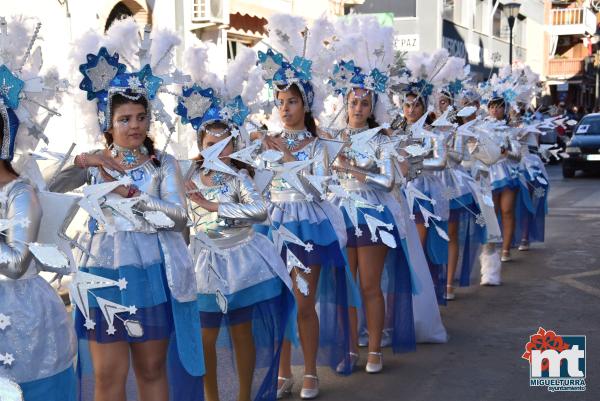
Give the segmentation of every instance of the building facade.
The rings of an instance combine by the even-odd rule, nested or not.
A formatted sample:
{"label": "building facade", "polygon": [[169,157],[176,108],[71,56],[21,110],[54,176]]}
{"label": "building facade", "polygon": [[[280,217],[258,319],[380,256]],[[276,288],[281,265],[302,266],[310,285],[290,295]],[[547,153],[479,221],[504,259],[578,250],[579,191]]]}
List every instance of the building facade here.
{"label": "building facade", "polygon": [[553,103],[564,102],[568,106],[578,106],[589,109],[597,105],[598,90],[596,86],[596,81],[599,63],[594,64],[594,54],[599,50],[597,33],[599,18],[599,2],[581,1],[555,1],[546,1],[545,12],[545,18],[548,35],[546,45],[549,56],[546,66],[545,65],[549,91]]}
{"label": "building facade", "polygon": [[[471,65],[471,69],[477,80],[484,80],[488,78],[492,69],[499,66],[506,65],[509,61],[509,33],[508,20],[504,10],[506,1],[488,0],[365,0],[363,4],[353,6],[355,13],[393,13],[393,24],[395,29],[397,49],[405,51],[422,51],[431,52],[442,47],[448,49],[451,55],[463,58]],[[543,49],[539,44],[539,38],[544,35],[544,0],[526,0],[521,2],[521,7],[513,29],[513,61],[520,61],[528,64],[537,72],[544,75],[545,55]]]}

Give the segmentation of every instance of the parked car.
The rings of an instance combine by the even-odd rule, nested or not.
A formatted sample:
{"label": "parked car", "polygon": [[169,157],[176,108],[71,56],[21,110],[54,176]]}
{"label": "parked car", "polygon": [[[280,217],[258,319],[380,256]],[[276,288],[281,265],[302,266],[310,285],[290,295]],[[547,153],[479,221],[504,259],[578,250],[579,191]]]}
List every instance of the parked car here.
{"label": "parked car", "polygon": [[600,113],[593,113],[585,116],[574,128],[572,137],[567,143],[562,167],[563,177],[568,178],[574,177],[577,170],[592,171],[600,171]]}

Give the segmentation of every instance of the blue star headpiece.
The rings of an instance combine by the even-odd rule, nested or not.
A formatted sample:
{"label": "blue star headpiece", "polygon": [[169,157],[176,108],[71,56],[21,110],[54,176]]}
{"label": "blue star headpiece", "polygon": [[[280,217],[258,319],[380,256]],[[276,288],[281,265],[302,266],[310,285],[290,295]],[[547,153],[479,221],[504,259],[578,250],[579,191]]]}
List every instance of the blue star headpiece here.
{"label": "blue star headpiece", "polygon": [[230,126],[232,125],[238,127],[242,126],[250,112],[239,95],[227,102],[220,99],[212,88],[203,88],[196,84],[190,87],[184,87],[175,110],[176,115],[180,115],[184,124],[190,123],[196,131],[201,129],[206,125],[213,122],[222,122]]}
{"label": "blue star headpiece", "polygon": [[355,88],[365,89],[380,93],[384,93],[387,87],[389,77],[376,68],[372,69],[368,74],[362,72],[362,68],[355,65],[353,59],[347,62],[343,60],[334,66],[333,75],[328,82],[330,86],[334,89],[335,93],[346,95],[350,89]]}
{"label": "blue star headpiece", "polygon": [[105,47],[101,47],[98,54],[87,54],[87,63],[78,66],[84,77],[79,86],[82,90],[86,91],[88,100],[97,100],[98,118],[101,130],[104,132],[110,128],[112,119],[110,113],[112,97],[117,94],[133,100],[137,100],[143,97],[148,101],[148,108],[150,108],[150,101],[155,98],[164,80],[152,74],[152,68],[147,64],[139,71],[128,73],[124,64],[119,63],[119,56],[117,52],[111,56]]}
{"label": "blue star headpiece", "polygon": [[24,86],[24,82],[11,72],[11,70],[5,65],[0,65],[0,116],[2,119],[2,128],[3,139],[0,145],[0,159],[10,161],[14,158],[14,149],[16,137],[19,125],[19,121],[14,111],[19,105],[20,99],[20,95]]}
{"label": "blue star headpiece", "polygon": [[311,71],[312,61],[302,57],[296,56],[291,63],[285,61],[282,54],[274,52],[272,49],[268,49],[266,53],[259,51],[257,64],[260,65],[263,71],[263,78],[272,88],[275,92],[282,91],[287,91],[292,85],[296,84],[301,93],[303,99],[305,112],[309,112],[312,108],[314,97],[314,91],[311,83],[312,75]]}

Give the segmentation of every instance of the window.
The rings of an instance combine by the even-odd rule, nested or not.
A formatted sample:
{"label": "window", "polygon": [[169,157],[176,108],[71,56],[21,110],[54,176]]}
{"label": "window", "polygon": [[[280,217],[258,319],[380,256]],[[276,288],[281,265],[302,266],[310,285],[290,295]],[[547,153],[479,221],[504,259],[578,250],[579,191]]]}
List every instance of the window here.
{"label": "window", "polygon": [[348,4],[344,6],[346,15],[352,11],[352,10],[357,13],[393,13],[395,17],[417,17],[417,0],[368,0],[361,4],[355,4],[357,5]]}
{"label": "window", "polygon": [[241,46],[251,47],[253,44],[251,39],[246,39],[242,37],[233,36],[235,37],[229,36],[227,40],[227,60],[230,61],[236,57],[238,50]]}
{"label": "window", "polygon": [[455,23],[460,25],[467,26],[470,24],[470,19],[467,15],[469,11],[469,6],[468,1],[460,0],[443,0],[443,18],[447,20]]}
{"label": "window", "polygon": [[473,14],[473,29],[479,32],[483,32],[485,24],[486,4],[485,0],[475,0],[475,11]]}

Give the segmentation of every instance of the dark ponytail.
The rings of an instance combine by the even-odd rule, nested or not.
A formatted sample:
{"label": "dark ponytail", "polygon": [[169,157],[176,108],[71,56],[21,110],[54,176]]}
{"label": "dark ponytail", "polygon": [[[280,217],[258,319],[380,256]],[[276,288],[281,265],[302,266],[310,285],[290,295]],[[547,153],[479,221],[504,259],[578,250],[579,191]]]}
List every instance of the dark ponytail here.
{"label": "dark ponytail", "polygon": [[[2,163],[5,169],[10,173],[16,176],[20,175],[14,170],[10,161],[6,160],[1,160]],[[3,120],[5,119],[0,116],[0,143],[2,143],[4,139],[4,127],[5,121]]]}
{"label": "dark ponytail", "polygon": [[312,114],[312,112],[306,112],[304,116],[304,123],[306,128],[312,135],[316,137],[317,135],[317,128],[315,120]]}
{"label": "dark ponytail", "polygon": [[6,170],[10,173],[18,177],[19,175],[13,168],[11,162],[10,162],[6,160],[2,160],[3,165]]}
{"label": "dark ponytail", "polygon": [[376,120],[374,116],[372,115],[367,118],[367,124],[370,129],[373,128],[379,127],[379,125]]}
{"label": "dark ponytail", "polygon": [[[126,97],[119,94],[114,94],[111,99],[110,109],[111,119],[114,114],[114,110],[119,106],[130,103],[142,105],[148,112],[148,102],[145,97],[141,96],[137,99],[130,99]],[[157,167],[161,166],[160,160],[157,158],[153,140],[147,135],[143,143],[144,146],[147,150],[149,155],[152,160],[153,164]],[[113,143],[113,136],[109,132],[105,132],[104,135],[106,143],[109,148]]]}

